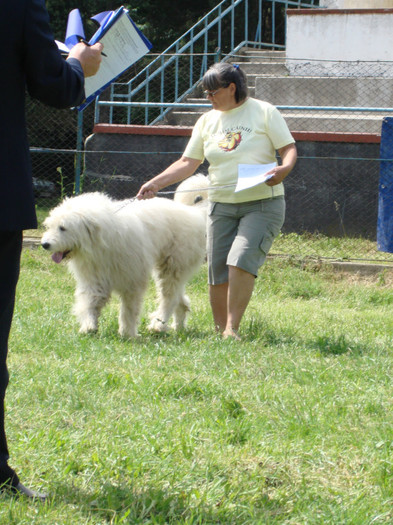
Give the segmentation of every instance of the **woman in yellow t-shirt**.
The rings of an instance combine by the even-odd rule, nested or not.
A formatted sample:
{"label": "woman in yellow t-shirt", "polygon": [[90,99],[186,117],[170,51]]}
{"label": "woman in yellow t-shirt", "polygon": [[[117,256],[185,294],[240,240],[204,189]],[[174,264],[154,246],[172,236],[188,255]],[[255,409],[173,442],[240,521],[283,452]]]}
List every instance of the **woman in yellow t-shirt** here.
{"label": "woman in yellow t-shirt", "polygon": [[[240,322],[251,298],[258,270],[263,264],[274,239],[278,234],[284,221],[285,211],[284,188],[282,182],[294,167],[297,157],[295,142],[283,118],[277,109],[269,103],[248,97],[246,76],[239,66],[226,63],[213,64],[204,75],[202,83],[206,97],[212,102],[212,110],[202,115],[195,125],[189,142],[182,157],[141,187],[138,194],[139,199],[151,198],[164,187],[181,181],[192,175],[206,158],[209,163],[209,203],[207,227],[207,244],[209,275],[209,297],[216,329],[222,333],[224,338],[240,339],[238,332]],[[275,165],[266,173],[271,177],[265,182],[241,191],[235,191],[240,165]],[[276,162],[276,150],[282,160],[280,166]]]}

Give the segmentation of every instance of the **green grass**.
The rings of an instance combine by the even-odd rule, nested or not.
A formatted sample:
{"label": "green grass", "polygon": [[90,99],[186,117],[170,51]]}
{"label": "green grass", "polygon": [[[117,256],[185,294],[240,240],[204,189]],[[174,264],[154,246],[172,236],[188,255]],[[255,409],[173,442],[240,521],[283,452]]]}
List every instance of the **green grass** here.
{"label": "green grass", "polygon": [[75,284],[63,265],[56,265],[39,249],[24,252],[9,355],[10,383],[7,393],[7,429],[12,463],[26,484],[49,492],[52,498],[44,505],[0,495],[0,524],[89,524],[346,524],[370,524],[393,523],[393,443],[392,274],[387,271],[371,278],[335,273],[328,267],[269,259],[256,283],[255,293],[242,325],[242,342],[224,341],[215,334],[207,298],[205,266],[189,285],[192,310],[187,330],[180,334],[152,335],[146,329],[146,313],[153,309],[154,290],[149,290],[138,341],[122,340],[117,333],[118,300],[114,299],[104,310],[98,335],[79,335],[76,321],[70,314]]}
{"label": "green grass", "polygon": [[292,233],[280,234],[273,246],[273,252],[277,255],[291,255],[299,257],[324,258],[345,261],[362,260],[365,262],[376,261],[393,262],[393,255],[385,252],[378,251],[376,241],[358,237],[333,237],[318,233],[311,233],[305,232],[302,234]]}

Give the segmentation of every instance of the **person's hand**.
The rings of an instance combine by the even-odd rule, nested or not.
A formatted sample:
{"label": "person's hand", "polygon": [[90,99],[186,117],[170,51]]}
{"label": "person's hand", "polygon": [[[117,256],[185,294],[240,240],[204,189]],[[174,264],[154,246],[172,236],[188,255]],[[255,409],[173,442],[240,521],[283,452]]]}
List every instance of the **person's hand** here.
{"label": "person's hand", "polygon": [[292,170],[295,165],[297,158],[297,151],[296,147],[294,143],[291,143],[277,150],[282,160],[282,164],[276,166],[266,174],[268,175],[271,174],[274,175],[265,183],[269,186],[274,186],[282,182],[289,174]]}
{"label": "person's hand", "polygon": [[280,184],[285,178],[288,174],[289,173],[288,169],[285,168],[281,166],[277,166],[265,174],[268,175],[272,175],[270,174],[274,175],[264,183],[269,186],[274,186]]}
{"label": "person's hand", "polygon": [[94,76],[97,72],[100,66],[102,58],[101,54],[103,49],[103,45],[101,43],[97,43],[91,46],[89,46],[83,43],[77,43],[71,50],[67,58],[74,58],[78,59],[81,64],[85,77]]}
{"label": "person's hand", "polygon": [[159,188],[157,184],[151,181],[150,181],[142,185],[136,197],[140,200],[149,199],[155,197],[157,193],[159,190]]}

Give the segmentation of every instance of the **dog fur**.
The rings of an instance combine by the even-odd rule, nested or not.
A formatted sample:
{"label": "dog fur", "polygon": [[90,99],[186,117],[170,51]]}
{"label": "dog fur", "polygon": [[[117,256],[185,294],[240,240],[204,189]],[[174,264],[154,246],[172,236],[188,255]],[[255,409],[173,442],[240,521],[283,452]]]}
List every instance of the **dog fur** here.
{"label": "dog fur", "polygon": [[208,177],[202,174],[198,173],[186,179],[178,185],[174,196],[174,200],[181,203],[192,206],[197,205],[197,206],[206,205],[208,196],[208,185],[209,187]]}
{"label": "dog fur", "polygon": [[58,263],[65,260],[76,281],[74,312],[79,322],[81,333],[96,331],[101,311],[113,292],[119,294],[121,302],[119,318],[119,333],[126,337],[136,337],[143,300],[151,275],[155,281],[158,299],[158,308],[151,316],[150,329],[156,331],[166,331],[169,320],[173,314],[173,327],[177,330],[183,328],[190,305],[189,300],[185,293],[185,284],[200,267],[205,257],[205,215],[196,207],[188,206],[170,199],[160,198],[138,201],[116,201],[102,193],[94,192],[66,199],[51,211],[44,223],[46,230],[41,240],[42,247],[52,253],[52,259]]}

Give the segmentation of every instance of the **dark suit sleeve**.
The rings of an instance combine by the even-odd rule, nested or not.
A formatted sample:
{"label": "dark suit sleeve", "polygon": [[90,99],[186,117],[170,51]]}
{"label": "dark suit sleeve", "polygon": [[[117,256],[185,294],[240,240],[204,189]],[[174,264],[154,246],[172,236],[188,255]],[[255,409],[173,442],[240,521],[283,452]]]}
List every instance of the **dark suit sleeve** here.
{"label": "dark suit sleeve", "polygon": [[43,0],[28,0],[27,5],[24,29],[23,55],[25,61],[26,83],[29,94],[33,97],[48,105],[58,108],[63,108],[75,106],[81,103],[85,99],[84,86],[84,76],[82,68],[78,60],[74,59],[64,60],[55,44],[49,23],[49,17]]}

